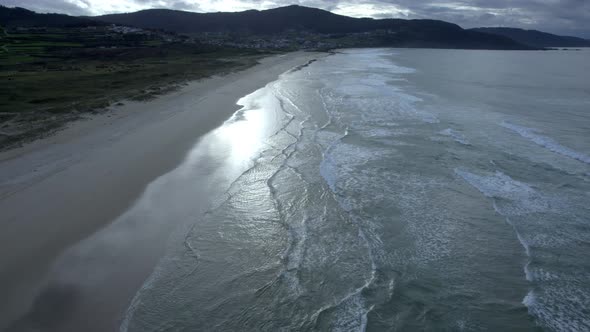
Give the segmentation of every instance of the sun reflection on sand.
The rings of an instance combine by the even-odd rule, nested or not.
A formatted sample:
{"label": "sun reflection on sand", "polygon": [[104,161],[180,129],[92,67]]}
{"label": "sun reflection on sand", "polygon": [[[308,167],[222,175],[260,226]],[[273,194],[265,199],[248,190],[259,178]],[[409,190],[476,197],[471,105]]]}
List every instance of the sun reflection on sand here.
{"label": "sun reflection on sand", "polygon": [[227,159],[230,164],[238,165],[249,162],[252,160],[264,145],[265,128],[268,124],[263,109],[253,109],[249,110],[242,110],[238,112],[224,125],[215,132],[220,144],[227,148],[225,150],[228,154]]}
{"label": "sun reflection on sand", "polygon": [[220,158],[224,159],[228,166],[241,168],[246,164],[251,163],[260,153],[265,147],[267,138],[277,131],[280,124],[281,115],[280,106],[270,87],[266,87],[240,99],[237,103],[243,107],[238,111],[220,127],[212,133],[214,139],[216,152]]}

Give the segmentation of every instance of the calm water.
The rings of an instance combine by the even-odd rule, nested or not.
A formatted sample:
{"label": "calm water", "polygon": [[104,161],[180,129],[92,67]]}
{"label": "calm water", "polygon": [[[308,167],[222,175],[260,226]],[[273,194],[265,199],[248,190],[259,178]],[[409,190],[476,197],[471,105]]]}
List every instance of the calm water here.
{"label": "calm water", "polygon": [[[515,52],[381,49],[345,51],[289,72],[238,102],[244,107],[221,127],[202,139],[181,168],[166,176],[181,179],[182,186],[209,192],[211,201],[205,211],[178,214],[187,224],[171,241],[168,253],[135,297],[122,324],[122,331],[239,331],[322,330],[345,331],[440,330],[461,331],[575,331],[590,330],[590,132],[590,52]],[[164,208],[190,211],[191,191],[183,190],[182,204],[169,204]]]}

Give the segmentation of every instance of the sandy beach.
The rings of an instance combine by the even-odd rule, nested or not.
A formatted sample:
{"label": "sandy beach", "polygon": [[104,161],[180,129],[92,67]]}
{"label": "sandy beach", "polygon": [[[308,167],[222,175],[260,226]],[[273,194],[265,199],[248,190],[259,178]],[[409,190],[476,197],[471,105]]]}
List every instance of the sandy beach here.
{"label": "sandy beach", "polygon": [[[110,242],[84,244],[72,255],[72,248],[101,232],[128,209],[152,181],[178,166],[185,158],[191,147],[204,135],[220,125],[238,109],[237,100],[272,81],[284,72],[324,54],[297,52],[263,59],[259,65],[240,72],[190,83],[182,89],[149,102],[126,102],[103,114],[75,123],[55,135],[0,154],[0,295],[0,329],[19,330],[67,331],[71,330],[100,331],[117,330],[123,313],[136,291],[150,273],[165,249],[166,241],[175,225],[157,225],[142,235],[119,226],[110,229]],[[91,276],[69,275],[72,280],[81,278],[93,286],[85,289],[75,282],[54,283],[52,272],[66,250],[70,251],[68,264],[72,264],[72,257],[94,258],[105,277],[94,283]],[[83,258],[83,264],[94,265]],[[85,272],[85,266],[76,270]],[[138,242],[145,245],[138,249]]]}

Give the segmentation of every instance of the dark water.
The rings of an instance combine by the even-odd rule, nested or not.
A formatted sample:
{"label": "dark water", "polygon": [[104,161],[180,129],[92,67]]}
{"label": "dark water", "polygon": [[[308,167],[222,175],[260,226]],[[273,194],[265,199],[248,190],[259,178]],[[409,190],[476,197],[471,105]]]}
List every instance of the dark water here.
{"label": "dark water", "polygon": [[[187,224],[171,241],[168,253],[137,294],[120,329],[124,331],[278,331],[282,330],[377,331],[405,330],[454,331],[575,331],[590,330],[590,81],[590,52],[513,52],[385,49],[344,51],[283,75],[279,79],[239,101],[243,108],[223,126],[202,139],[181,168],[166,176],[181,179],[183,186],[210,193],[211,202],[205,212],[177,213]],[[185,191],[160,212],[189,211],[197,199]],[[162,186],[162,198],[174,188]]]}

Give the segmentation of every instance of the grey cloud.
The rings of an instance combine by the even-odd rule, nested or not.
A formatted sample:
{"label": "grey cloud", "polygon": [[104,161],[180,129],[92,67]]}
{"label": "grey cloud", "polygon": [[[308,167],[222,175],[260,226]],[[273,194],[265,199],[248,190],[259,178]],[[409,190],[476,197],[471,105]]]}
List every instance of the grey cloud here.
{"label": "grey cloud", "polygon": [[[411,14],[406,18],[426,18],[439,19],[459,24],[466,28],[482,26],[508,26],[529,29],[537,29],[555,33],[579,35],[590,38],[590,1],[586,0],[429,0],[425,1],[407,0],[389,0],[351,1],[339,0],[339,4],[370,3],[385,8],[389,5],[395,5],[399,8],[409,10]],[[316,3],[320,2],[333,4],[333,1],[310,1]],[[387,13],[384,14],[378,17],[387,17]],[[308,1],[300,1],[305,5]]]}
{"label": "grey cloud", "polygon": [[168,8],[179,10],[195,11],[199,11],[200,9],[198,5],[199,4],[192,3],[189,1],[173,1]]}
{"label": "grey cloud", "polygon": [[[86,15],[90,14],[90,11],[83,7],[70,2],[66,0],[0,0],[0,5],[3,5],[11,7],[21,7],[29,9],[37,12],[54,13],[65,13],[71,15]],[[89,1],[79,1],[85,4],[90,5]]]}
{"label": "grey cloud", "polygon": [[200,7],[196,1],[184,0],[168,0],[164,1],[152,0],[134,0],[135,3],[140,4],[148,8],[165,8],[178,10],[191,11],[200,11]]}

